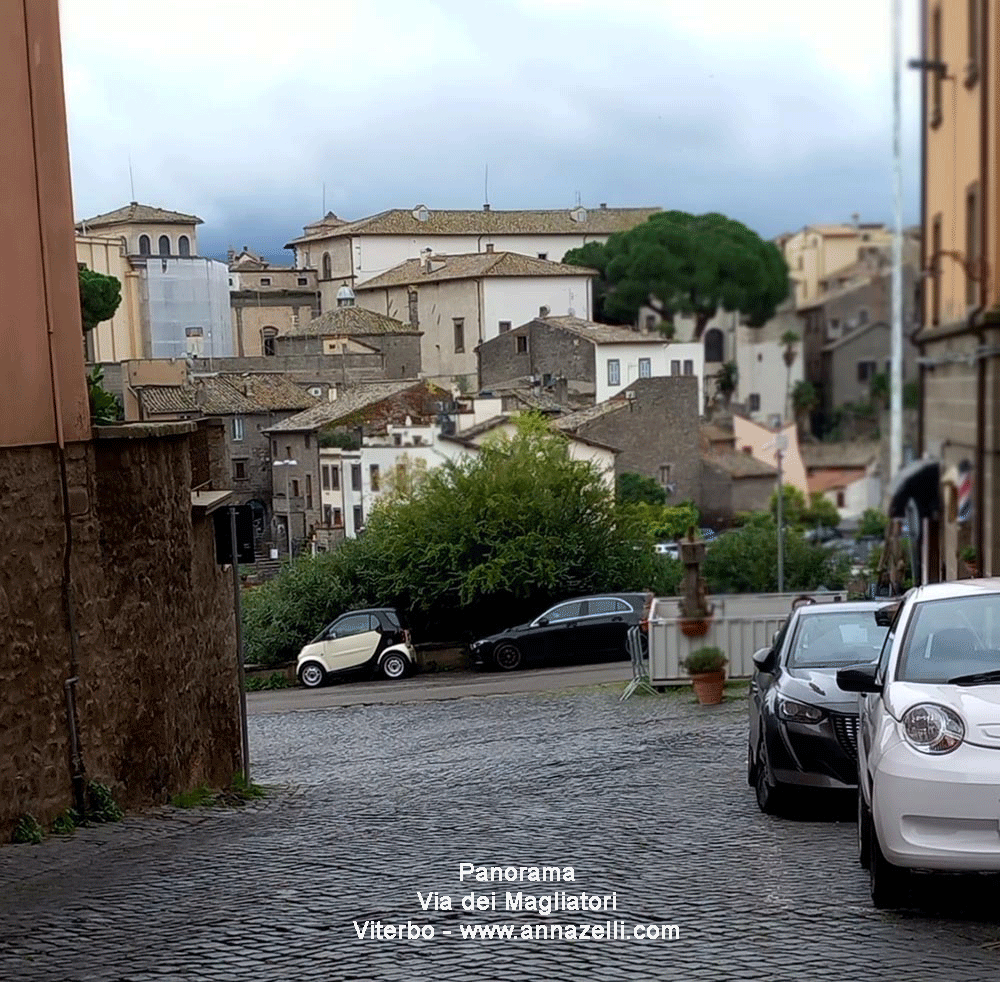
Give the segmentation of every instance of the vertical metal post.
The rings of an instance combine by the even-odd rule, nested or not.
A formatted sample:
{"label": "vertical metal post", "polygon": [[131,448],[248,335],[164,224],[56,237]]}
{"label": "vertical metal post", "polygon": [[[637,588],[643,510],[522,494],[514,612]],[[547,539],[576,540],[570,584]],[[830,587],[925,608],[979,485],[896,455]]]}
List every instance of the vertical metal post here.
{"label": "vertical metal post", "polygon": [[250,783],[250,758],[247,721],[242,624],[241,590],[239,574],[239,557],[236,526],[236,506],[229,505],[231,548],[231,565],[233,573],[234,605],[236,633],[236,648],[238,667],[238,679],[240,698],[240,709],[243,777],[246,782]]}
{"label": "vertical metal post", "polygon": [[292,532],[291,528],[292,518],[292,511],[290,495],[290,474],[288,469],[291,465],[291,461],[286,461],[286,508],[287,512],[286,517],[287,546],[289,562],[292,558]]}
{"label": "vertical metal post", "polygon": [[901,83],[902,62],[901,53],[901,0],[892,0],[893,146],[894,220],[892,246],[891,317],[891,370],[889,382],[890,394],[890,414],[889,479],[893,478],[903,465],[903,316],[902,265],[903,237],[902,214]]}
{"label": "vertical metal post", "polygon": [[784,531],[782,466],[783,456],[783,449],[779,446],[777,453],[777,533],[778,540],[777,545],[777,569],[778,593],[784,593]]}

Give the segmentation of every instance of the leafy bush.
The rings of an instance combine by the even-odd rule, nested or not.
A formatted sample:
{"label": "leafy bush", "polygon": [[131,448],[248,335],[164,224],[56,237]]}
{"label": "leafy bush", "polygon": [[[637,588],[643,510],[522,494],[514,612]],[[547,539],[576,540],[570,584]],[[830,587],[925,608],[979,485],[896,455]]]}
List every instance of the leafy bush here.
{"label": "leafy bush", "polygon": [[44,836],[44,830],[40,823],[31,814],[25,814],[18,821],[15,826],[12,837],[12,843],[40,844]]}
{"label": "leafy bush", "polygon": [[712,646],[705,646],[694,650],[682,662],[682,667],[690,674],[701,674],[721,671],[727,662],[725,655],[720,648]]}
{"label": "leafy bush", "polygon": [[666,491],[653,477],[627,472],[619,476],[617,482],[617,492],[619,501],[623,503],[635,504],[642,503],[652,505],[661,505],[666,503]]}
{"label": "leafy bush", "polygon": [[[782,487],[783,520],[786,526],[798,528],[813,528],[817,526],[836,528],[840,523],[840,517],[835,505],[819,492],[813,492],[810,496],[808,503],[804,494],[794,486],[786,484]],[[771,495],[770,506],[770,514],[777,521],[777,492]]]}
{"label": "leafy bush", "polygon": [[869,538],[884,538],[888,523],[887,515],[875,508],[868,508],[862,514],[856,534],[856,539]]}
{"label": "leafy bush", "polygon": [[628,513],[634,521],[644,527],[654,542],[674,542],[685,536],[691,526],[699,527],[700,514],[696,506],[691,502],[684,502],[676,505],[658,505],[643,503],[627,505]]}
{"label": "leafy bush", "polygon": [[124,817],[124,813],[115,800],[109,787],[96,781],[90,781],[87,786],[86,791],[87,806],[85,815],[86,821],[102,823],[119,821]]}
{"label": "leafy bush", "polygon": [[[777,525],[769,515],[757,514],[747,519],[743,526],[719,538],[707,552],[702,571],[711,593],[772,592],[777,591]],[[786,527],[784,543],[784,584],[786,591],[809,591],[823,585],[830,589],[844,589],[849,573],[849,563],[846,557],[833,554],[822,546],[808,543],[799,529]]]}

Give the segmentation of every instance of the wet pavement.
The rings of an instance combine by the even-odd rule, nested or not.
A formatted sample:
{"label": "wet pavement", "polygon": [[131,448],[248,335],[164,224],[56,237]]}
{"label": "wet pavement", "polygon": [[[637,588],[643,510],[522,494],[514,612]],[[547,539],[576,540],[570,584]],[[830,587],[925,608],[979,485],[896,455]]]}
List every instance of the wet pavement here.
{"label": "wet pavement", "polygon": [[[687,694],[619,700],[620,686],[561,692],[260,713],[249,719],[258,781],[276,788],[268,800],[239,809],[165,810],[42,845],[0,847],[0,980],[78,982],[193,980],[606,980],[881,979],[995,980],[1000,977],[1000,933],[996,912],[930,884],[937,911],[884,913],[873,910],[855,853],[850,805],[822,800],[790,820],[761,816],[745,780],[745,708],[741,699],[702,709]],[[553,897],[580,906],[580,895],[614,898],[614,909],[537,913],[525,897]],[[532,867],[558,868],[560,879],[511,881],[507,867],[528,878]],[[498,910],[463,911],[462,898],[495,894]],[[462,937],[493,925],[512,926],[512,938]],[[502,880],[478,881],[468,868],[496,867]],[[398,924],[421,939],[387,937]],[[507,910],[507,893],[521,896],[521,910]]]}

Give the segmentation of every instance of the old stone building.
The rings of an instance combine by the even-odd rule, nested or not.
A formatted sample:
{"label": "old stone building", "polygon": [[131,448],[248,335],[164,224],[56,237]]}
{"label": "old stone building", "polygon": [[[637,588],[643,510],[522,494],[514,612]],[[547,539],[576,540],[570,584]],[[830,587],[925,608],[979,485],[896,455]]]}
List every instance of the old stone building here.
{"label": "old stone building", "polygon": [[615,461],[616,475],[635,473],[653,478],[666,489],[670,501],[698,500],[700,487],[701,453],[699,430],[698,380],[694,375],[638,379],[613,398],[554,420],[553,426],[564,433],[591,440],[618,451]]}

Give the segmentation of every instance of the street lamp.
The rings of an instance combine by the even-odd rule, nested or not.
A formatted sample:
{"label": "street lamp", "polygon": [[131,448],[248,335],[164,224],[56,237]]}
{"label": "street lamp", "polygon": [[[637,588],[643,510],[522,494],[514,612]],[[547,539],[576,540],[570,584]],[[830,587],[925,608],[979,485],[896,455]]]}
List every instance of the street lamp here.
{"label": "street lamp", "polygon": [[[287,543],[289,561],[292,557],[291,507],[289,492],[290,475],[288,470],[286,470],[285,486],[286,494],[286,521]],[[287,459],[273,461],[273,467],[286,467],[297,466],[297,461],[293,459]]]}

